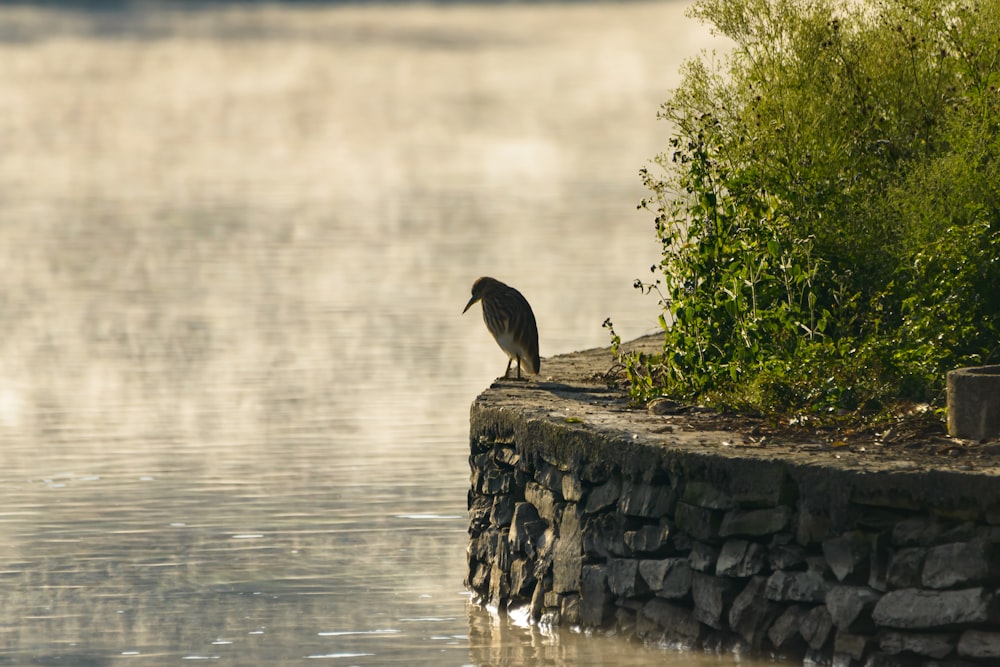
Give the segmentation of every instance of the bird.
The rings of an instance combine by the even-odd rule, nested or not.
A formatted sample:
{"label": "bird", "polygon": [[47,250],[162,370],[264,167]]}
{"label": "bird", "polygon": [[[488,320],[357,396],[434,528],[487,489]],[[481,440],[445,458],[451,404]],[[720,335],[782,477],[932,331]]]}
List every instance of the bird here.
{"label": "bird", "polygon": [[527,371],[537,375],[540,370],[540,362],[537,325],[532,309],[525,297],[516,289],[490,277],[481,277],[473,283],[470,299],[463,310],[463,315],[476,301],[481,301],[484,321],[488,330],[509,358],[504,378],[509,376],[511,363],[517,361],[517,377],[520,381],[522,367]]}

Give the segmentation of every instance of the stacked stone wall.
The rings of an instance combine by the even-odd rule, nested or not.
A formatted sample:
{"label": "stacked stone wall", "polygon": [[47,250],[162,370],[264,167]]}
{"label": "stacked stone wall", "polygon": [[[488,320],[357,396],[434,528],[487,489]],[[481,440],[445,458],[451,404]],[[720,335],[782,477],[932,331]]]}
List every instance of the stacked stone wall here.
{"label": "stacked stone wall", "polygon": [[860,473],[782,461],[685,452],[588,429],[569,420],[533,417],[479,400],[472,410],[470,517],[467,584],[482,601],[504,608],[526,604],[535,622],[613,631],[647,642],[698,649],[733,650],[843,667],[1000,665],[1000,508],[969,488],[956,490],[950,503],[927,501],[949,495],[922,489],[922,484],[963,484],[961,476],[920,476],[887,473],[877,480]]}

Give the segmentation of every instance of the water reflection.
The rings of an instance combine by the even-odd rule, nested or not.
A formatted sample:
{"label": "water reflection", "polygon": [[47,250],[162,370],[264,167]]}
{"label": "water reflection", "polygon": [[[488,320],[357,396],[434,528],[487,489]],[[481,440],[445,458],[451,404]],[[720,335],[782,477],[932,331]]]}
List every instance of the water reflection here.
{"label": "water reflection", "polygon": [[655,310],[629,287],[655,257],[648,219],[632,209],[642,194],[636,171],[664,141],[653,116],[683,57],[710,40],[681,17],[683,6],[674,3],[519,6],[200,6],[138,4],[127,12],[0,8],[0,313],[4,334],[0,339],[0,663],[101,665],[219,658],[232,664],[287,664],[310,660],[359,665],[640,664],[671,659],[568,633],[545,636],[469,607],[462,583],[465,568],[468,404],[505,363],[479,321],[459,316],[474,277],[488,272],[519,286],[539,315],[543,356],[608,342],[599,324],[611,313],[624,336],[656,328]]}

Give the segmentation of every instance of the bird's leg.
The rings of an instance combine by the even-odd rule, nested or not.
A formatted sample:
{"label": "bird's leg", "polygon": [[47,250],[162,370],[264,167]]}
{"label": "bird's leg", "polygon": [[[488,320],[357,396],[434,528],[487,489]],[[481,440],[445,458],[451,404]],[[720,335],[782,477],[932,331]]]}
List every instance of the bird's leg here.
{"label": "bird's leg", "polygon": [[517,359],[517,379],[521,381],[521,369],[520,365],[521,361],[520,356],[518,356]]}
{"label": "bird's leg", "polygon": [[510,366],[512,361],[513,360],[509,358],[508,360],[508,364],[503,377],[505,379],[507,379],[509,375]]}

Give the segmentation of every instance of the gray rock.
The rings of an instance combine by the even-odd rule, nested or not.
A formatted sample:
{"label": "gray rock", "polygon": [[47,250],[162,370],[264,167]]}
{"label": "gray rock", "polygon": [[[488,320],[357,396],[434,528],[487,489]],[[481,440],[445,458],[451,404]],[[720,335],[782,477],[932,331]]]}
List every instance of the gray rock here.
{"label": "gray rock", "polygon": [[737,536],[764,536],[777,533],[785,529],[789,525],[793,513],[790,508],[783,506],[773,508],[750,510],[733,509],[726,513],[721,522],[719,533],[722,537]]}
{"label": "gray rock", "polygon": [[900,520],[892,528],[892,543],[896,546],[927,546],[935,542],[940,535],[945,531],[945,526],[938,519],[925,516],[918,516]]}
{"label": "gray rock", "polygon": [[635,531],[627,531],[624,535],[624,540],[627,547],[636,553],[650,554],[654,554],[661,551],[667,546],[669,535],[669,530],[666,525],[647,525]]}
{"label": "gray rock", "polygon": [[819,542],[828,537],[831,531],[832,520],[826,515],[811,509],[801,502],[797,511],[796,541],[803,546]]}
{"label": "gray rock", "polygon": [[558,522],[558,514],[561,510],[562,506],[561,500],[554,491],[534,481],[529,481],[525,488],[525,500],[535,506],[539,516],[547,521],[551,524]]}
{"label": "gray rock", "polygon": [[677,529],[686,532],[696,539],[704,541],[717,539],[719,527],[721,523],[721,513],[716,510],[708,509],[680,501],[676,506],[675,521]]}
{"label": "gray rock", "polygon": [[734,599],[728,613],[729,627],[738,634],[755,650],[759,650],[767,636],[767,629],[780,611],[780,606],[767,600],[763,594],[767,581],[766,577],[759,576],[751,578],[743,589]]}
{"label": "gray rock", "polygon": [[810,570],[802,572],[794,572],[778,571],[769,576],[765,592],[766,597],[771,600],[782,601],[823,602],[829,585],[818,572]]}
{"label": "gray rock", "polygon": [[774,647],[790,649],[797,643],[801,642],[799,631],[802,619],[808,611],[807,607],[793,604],[785,608],[783,612],[775,619],[768,631],[768,637]]}
{"label": "gray rock", "polygon": [[849,577],[863,581],[867,581],[869,556],[871,550],[869,537],[862,532],[852,532],[844,535],[823,541],[822,548],[826,561],[837,580],[842,582]]}
{"label": "gray rock", "polygon": [[621,598],[632,598],[640,594],[648,593],[649,589],[644,580],[640,578],[638,569],[640,561],[630,558],[625,559],[613,559],[608,561],[608,584],[612,593]]}
{"label": "gray rock", "polygon": [[887,586],[892,589],[910,588],[920,585],[922,572],[927,554],[927,549],[920,547],[912,547],[900,550],[891,556],[886,576]]}
{"label": "gray rock", "polygon": [[586,627],[597,628],[602,627],[610,616],[612,605],[611,593],[608,584],[607,568],[603,565],[585,565],[582,569],[580,599],[579,611],[580,623]]}
{"label": "gray rock", "polygon": [[968,586],[978,584],[995,577],[1000,569],[1000,552],[995,545],[983,539],[975,539],[971,541],[940,545],[929,549],[922,569],[921,582],[924,587],[939,589],[960,586]]}
{"label": "gray rock", "polygon": [[716,565],[716,572],[717,576],[740,577],[748,577],[763,571],[766,561],[766,550],[761,544],[740,539],[731,539],[726,542],[721,549]]}
{"label": "gray rock", "polygon": [[624,517],[614,511],[593,516],[585,516],[583,522],[583,545],[585,554],[593,559],[604,560],[610,557],[623,557],[630,554],[624,541],[625,523]]}
{"label": "gray rock", "polygon": [[689,480],[685,486],[683,495],[683,499],[685,503],[703,508],[728,510],[736,507],[736,502],[732,495],[725,492],[709,482],[697,480]]}
{"label": "gray rock", "polygon": [[875,606],[872,616],[876,623],[883,626],[906,629],[933,628],[965,623],[985,623],[993,620],[991,605],[994,594],[981,587],[951,591],[929,591],[912,588],[889,592],[884,595]]}
{"label": "gray rock", "polygon": [[768,553],[769,564],[772,570],[783,570],[799,568],[806,563],[806,553],[804,548],[796,544],[779,544],[770,546]]}
{"label": "gray rock", "polygon": [[832,587],[827,593],[825,599],[826,605],[835,626],[842,630],[848,629],[864,613],[864,617],[870,617],[870,613],[882,595],[869,587],[858,586],[838,585]]}
{"label": "gray rock", "polygon": [[722,623],[723,615],[737,593],[737,587],[734,581],[697,572],[692,572],[692,595],[694,602],[694,610],[693,615],[695,619],[716,629],[722,629]]}
{"label": "gray rock", "polygon": [[617,478],[613,477],[602,484],[592,489],[587,496],[584,511],[589,514],[593,514],[604,510],[612,506],[618,502],[621,489],[621,483]]}
{"label": "gray rock", "polygon": [[541,520],[535,506],[527,502],[520,502],[515,504],[513,515],[508,534],[508,542],[515,553],[523,552],[528,545],[534,543],[544,532],[547,527],[547,523]]}
{"label": "gray rock", "polygon": [[975,658],[989,658],[1000,659],[1000,632],[991,632],[971,629],[962,633],[958,643],[958,652],[960,656]]}
{"label": "gray rock", "polygon": [[563,472],[555,466],[542,462],[534,472],[534,477],[535,481],[550,490],[561,495]]}
{"label": "gray rock", "polygon": [[583,484],[577,477],[571,474],[567,474],[562,477],[561,484],[561,490],[563,498],[567,501],[572,502],[578,502],[582,499],[583,491]]}
{"label": "gray rock", "polygon": [[561,620],[570,625],[576,625],[582,623],[580,614],[581,606],[581,599],[579,595],[572,594],[559,597],[559,613]]}
{"label": "gray rock", "polygon": [[666,631],[664,639],[671,643],[675,643],[688,648],[693,648],[697,645],[701,635],[702,627],[700,623],[694,619],[690,611],[661,599],[655,598],[645,603],[641,611],[641,616],[647,618]]}
{"label": "gray rock", "polygon": [[534,564],[531,560],[524,558],[517,558],[512,561],[510,569],[510,594],[513,599],[522,599],[528,596],[534,589],[536,581],[534,573]]}
{"label": "gray rock", "polygon": [[562,594],[579,591],[580,587],[580,581],[583,561],[582,538],[580,524],[580,516],[576,505],[570,503],[563,512],[559,526],[559,534],[555,544],[552,565],[553,582],[552,587],[555,592]]}
{"label": "gray rock", "polygon": [[494,497],[490,513],[490,523],[493,527],[504,528],[509,526],[513,517],[515,502],[513,495],[507,494]]}
{"label": "gray rock", "polygon": [[626,482],[622,488],[618,504],[620,511],[627,516],[635,516],[647,518],[658,518],[673,513],[674,506],[676,501],[675,495],[669,486],[665,486],[643,483]]}
{"label": "gray rock", "polygon": [[835,634],[833,651],[835,656],[845,656],[848,660],[843,664],[850,665],[850,660],[860,661],[864,655],[872,639],[864,635],[850,633],[839,629]]}
{"label": "gray rock", "polygon": [[897,655],[901,653],[912,653],[933,658],[943,658],[951,654],[955,647],[955,636],[951,634],[917,633],[910,633],[892,631],[882,634],[879,640],[879,646],[882,651],[890,655]]}
{"label": "gray rock", "polygon": [[827,608],[822,604],[809,610],[802,618],[799,629],[801,634],[811,648],[817,650],[822,648],[830,637],[833,626],[832,620]]}
{"label": "gray rock", "polygon": [[670,599],[682,598],[690,593],[692,573],[689,563],[683,558],[669,558],[660,560],[642,560],[639,564],[639,572],[648,587],[659,597]]}

